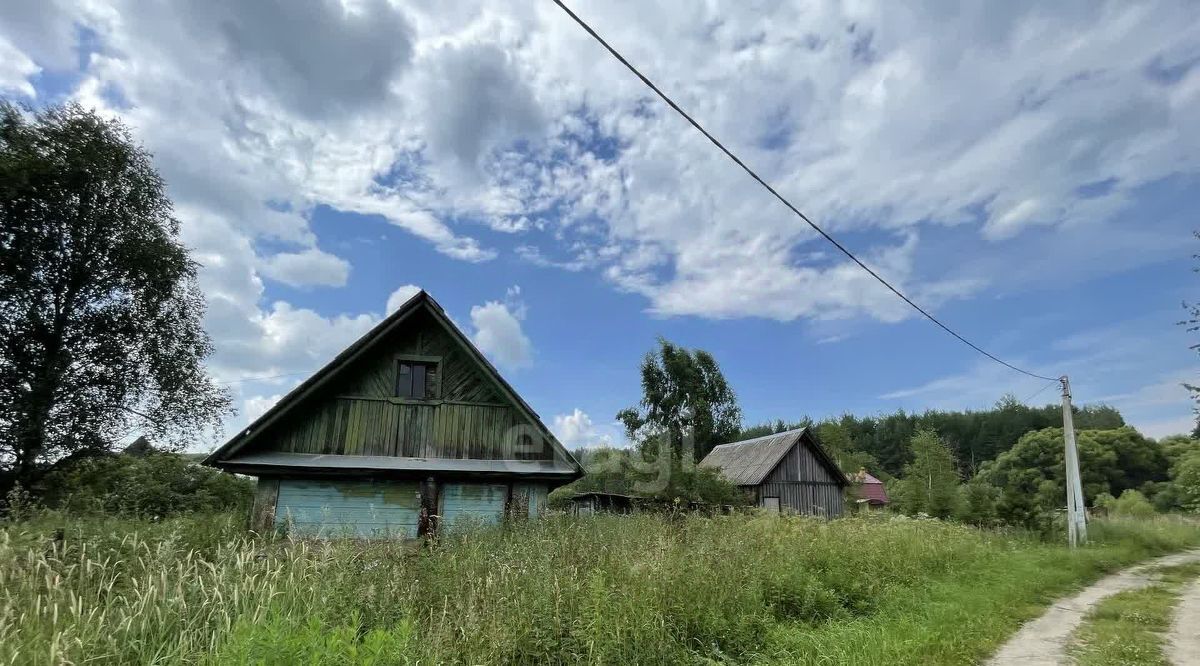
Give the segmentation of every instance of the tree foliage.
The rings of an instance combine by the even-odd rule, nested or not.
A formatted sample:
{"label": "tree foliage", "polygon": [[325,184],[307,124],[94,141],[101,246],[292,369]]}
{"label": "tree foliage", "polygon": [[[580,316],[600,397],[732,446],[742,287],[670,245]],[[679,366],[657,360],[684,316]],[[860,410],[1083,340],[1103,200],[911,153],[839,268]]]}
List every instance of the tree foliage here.
{"label": "tree foliage", "polygon": [[[900,475],[905,464],[911,460],[910,439],[920,430],[934,430],[951,449],[962,477],[973,477],[982,465],[1013,447],[1021,436],[1029,432],[1062,425],[1061,407],[1054,405],[1039,407],[1027,406],[1007,396],[989,410],[942,411],[930,410],[918,414],[901,411],[877,416],[857,416],[849,414],[815,424],[819,435],[826,431],[827,425],[837,425],[841,432],[830,441],[842,442],[829,447],[851,453],[846,462],[855,466],[842,468],[851,473],[864,466],[881,479]],[[1103,405],[1075,407],[1073,414],[1077,429],[1114,429],[1126,425],[1117,409]],[[740,437],[777,432],[813,422],[804,418],[794,423],[775,422],[747,428]]]}
{"label": "tree foliage", "polygon": [[980,478],[976,477],[960,487],[959,513],[957,517],[960,521],[981,527],[989,527],[994,526],[999,522],[998,507],[1001,493],[999,489]]}
{"label": "tree foliage", "polygon": [[1141,518],[1153,516],[1156,512],[1154,507],[1142,493],[1133,489],[1126,489],[1117,499],[1113,500],[1109,506],[1110,513],[1114,515]]}
{"label": "tree foliage", "polygon": [[586,473],[584,477],[551,493],[551,505],[557,508],[566,508],[570,498],[581,492],[602,492],[638,496],[659,505],[674,506],[693,503],[715,506],[744,506],[750,502],[745,492],[722,477],[717,469],[698,467],[678,458],[667,459],[656,456],[649,461],[635,451],[605,447],[575,452],[576,457],[584,466]]}
{"label": "tree foliage", "polygon": [[935,431],[921,430],[914,434],[909,443],[913,452],[913,461],[905,466],[902,479],[893,484],[894,495],[892,499],[897,509],[911,515],[922,513],[943,519],[953,517],[959,513],[959,487],[961,480],[953,455],[949,447]]}
{"label": "tree foliage", "polygon": [[[999,516],[1007,522],[1045,528],[1053,513],[1065,504],[1066,492],[1062,428],[1048,428],[1024,434],[1015,446],[984,467],[981,473],[982,479],[1001,489]],[[1116,498],[1127,490],[1137,490],[1149,483],[1165,481],[1167,477],[1167,459],[1160,445],[1144,437],[1130,426],[1108,430],[1081,430],[1076,437],[1085,502],[1090,505],[1103,493]]]}
{"label": "tree foliage", "polygon": [[76,512],[98,512],[110,514],[158,518],[187,513],[247,509],[253,492],[253,482],[249,479],[225,473],[200,465],[184,456],[168,452],[153,452],[146,455],[107,455],[78,460],[54,471],[42,480],[47,489],[41,495],[46,506]]}
{"label": "tree foliage", "polygon": [[1164,483],[1151,484],[1144,488],[1158,511],[1200,512],[1200,440],[1186,436],[1174,436],[1162,439],[1160,445],[1169,466],[1169,480]]}
{"label": "tree foliage", "polygon": [[218,422],[228,409],[229,399],[207,376],[203,363],[213,349],[201,323],[205,303],[196,283],[196,265],[178,238],[179,225],[148,153],[134,143],[125,127],[72,104],[28,114],[7,103],[0,104],[0,481],[30,486],[56,462],[103,453],[127,433],[137,429],[161,441],[179,444]]}
{"label": "tree foliage", "polygon": [[683,450],[683,433],[690,429],[694,439],[694,460],[699,461],[716,445],[734,440],[741,427],[741,411],[733,392],[712,355],[703,350],[689,350],[660,338],[657,349],[646,354],[640,368],[643,396],[638,406],[621,410],[616,417],[625,425],[627,437],[646,453],[659,454],[659,441],[670,441],[674,457],[679,457]]}

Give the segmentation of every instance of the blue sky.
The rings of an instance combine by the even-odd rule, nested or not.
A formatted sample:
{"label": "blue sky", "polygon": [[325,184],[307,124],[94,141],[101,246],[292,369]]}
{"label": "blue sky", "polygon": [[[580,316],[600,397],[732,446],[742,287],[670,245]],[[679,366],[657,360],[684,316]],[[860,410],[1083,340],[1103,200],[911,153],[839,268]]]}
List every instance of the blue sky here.
{"label": "blue sky", "polygon": [[[388,306],[418,286],[431,292],[570,446],[623,441],[612,415],[639,399],[637,364],[658,336],[713,352],[737,391],[747,422],[840,414],[989,406],[1008,392],[1024,399],[1045,385],[984,360],[919,317],[829,247],[657,101],[549,3],[422,3],[322,0],[287,3],[8,2],[0,10],[0,95],[35,105],[71,99],[123,119],[152,153],[170,188],[209,303],[206,323],[217,345],[211,371],[234,392],[238,428],[386,314]],[[1185,2],[965,3],[949,12],[943,3],[580,3],[577,10],[731,147],[876,269],[980,346],[1043,375],[1071,374],[1077,401],[1107,401],[1154,437],[1190,429],[1193,406],[1180,382],[1196,379],[1197,358],[1180,326],[1181,301],[1199,296],[1193,260],[1200,144],[1200,7]],[[1033,402],[1056,399],[1052,386]]]}

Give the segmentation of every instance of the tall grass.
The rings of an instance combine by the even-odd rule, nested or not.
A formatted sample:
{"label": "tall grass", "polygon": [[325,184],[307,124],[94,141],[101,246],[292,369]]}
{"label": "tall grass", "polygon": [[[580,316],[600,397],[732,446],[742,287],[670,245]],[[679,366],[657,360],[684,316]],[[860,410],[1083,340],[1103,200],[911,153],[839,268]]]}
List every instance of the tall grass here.
{"label": "tall grass", "polygon": [[[33,522],[7,526],[0,535],[0,662],[27,663],[712,663],[959,663],[979,657],[1052,597],[1109,569],[1152,554],[1200,543],[1200,528],[1180,522],[1111,523],[1096,531],[1102,542],[1073,553],[1019,532],[990,532],[930,520],[851,519],[828,522],[798,518],[612,516],[581,520],[560,517],[519,526],[454,535],[423,549],[395,542],[270,542],[245,539],[231,518],[217,516],[149,523],[106,520],[79,522],[49,515]],[[61,542],[49,535],[65,526]]]}

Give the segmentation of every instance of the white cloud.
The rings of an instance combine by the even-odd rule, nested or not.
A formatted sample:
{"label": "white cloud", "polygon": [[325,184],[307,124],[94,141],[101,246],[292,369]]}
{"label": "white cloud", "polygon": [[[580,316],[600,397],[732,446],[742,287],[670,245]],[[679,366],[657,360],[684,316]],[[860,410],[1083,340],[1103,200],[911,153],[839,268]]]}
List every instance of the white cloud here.
{"label": "white cloud", "polygon": [[510,54],[494,45],[477,43],[432,48],[419,62],[420,80],[417,84],[424,92],[422,102],[426,136],[435,162],[453,171],[452,179],[465,176],[467,185],[478,181],[481,158],[498,146],[538,133],[543,123],[533,92],[515,69]]}
{"label": "white cloud", "polygon": [[507,302],[489,301],[482,305],[472,306],[470,313],[471,322],[475,332],[471,339],[481,351],[498,364],[510,368],[518,368],[530,365],[532,361],[532,343],[522,329],[522,321],[526,315],[526,306],[519,300],[520,288],[516,286],[507,289]]}
{"label": "white cloud", "polygon": [[[508,233],[549,232],[546,243],[521,242],[518,254],[538,266],[600,271],[618,288],[642,294],[663,315],[845,318],[865,314],[888,322],[910,315],[852,265],[822,257],[823,242],[663,106],[551,5],[440,3],[399,8],[380,2],[313,1],[287,15],[230,1],[147,7],[121,0],[75,6],[50,2],[4,9],[0,32],[42,68],[71,64],[78,23],[92,30],[103,49],[91,55],[79,96],[104,105],[110,90],[127,102],[119,111],[153,151],[177,199],[244,222],[239,232],[315,244],[306,219],[265,206],[271,202],[382,216],[454,258],[485,262],[498,254],[464,231],[464,219]],[[1176,172],[1196,172],[1200,125],[1200,68],[1195,67],[1197,8],[1172,3],[1008,6],[989,10],[914,4],[820,2],[773,7],[769,18],[758,7],[613,3],[580,8],[587,18],[780,189],[837,234],[873,228],[885,231],[850,245],[931,307],[1023,279],[994,265],[947,267],[947,276],[917,259],[916,237],[925,245],[946,224],[972,224],[982,238],[1011,243],[1032,226],[1094,231],[1021,251],[1022,262],[1038,265],[1056,254],[1051,247],[1086,245],[1141,185]],[[1146,261],[1147,253],[1130,251],[1123,263]],[[180,49],[199,38],[212,48]]]}
{"label": "white cloud", "polygon": [[600,427],[594,424],[590,416],[579,408],[574,408],[571,414],[560,414],[553,417],[552,430],[561,443],[568,449],[584,447],[613,446],[618,444],[619,437],[614,435],[615,426],[611,425]]}
{"label": "white cloud", "polygon": [[[263,277],[306,284],[345,284],[347,266],[320,251],[306,212],[319,207],[381,218],[455,259],[486,262],[498,254],[474,236],[479,225],[516,236],[517,256],[542,267],[597,272],[617,288],[641,294],[658,315],[898,320],[911,315],[892,295],[829,250],[804,223],[767,196],[549,3],[417,3],[405,8],[380,1],[316,0],[287,10],[231,1],[144,4],[128,0],[48,1],[0,3],[0,85],[19,94],[47,73],[83,76],[74,97],[124,119],[155,156],[201,269],[219,367],[234,374],[312,362],[308,335],[325,334],[339,345],[376,318],[366,314],[331,316],[265,300]],[[601,3],[579,8],[588,20],[786,195],[919,301],[932,306],[993,291],[1031,288],[1047,275],[1110,273],[1153,260],[1187,232],[1155,219],[1124,220],[1119,216],[1146,183],[1200,168],[1200,67],[1195,66],[1200,8],[1184,2],[961,6],[936,4],[817,2],[760,7],[695,3]],[[475,336],[500,363],[528,364],[532,355],[516,304],[492,302],[471,309]],[[967,230],[973,262],[939,243],[949,225]],[[291,254],[259,257],[264,238],[301,248]]]}
{"label": "white cloud", "polygon": [[292,286],[325,286],[340,287],[346,284],[350,270],[350,264],[343,259],[315,248],[295,253],[278,253],[263,261],[261,267],[263,274],[268,277]]}
{"label": "white cloud", "polygon": [[1172,435],[1190,435],[1195,428],[1197,423],[1196,415],[1179,417],[1162,421],[1151,422],[1142,424],[1139,429],[1144,435],[1158,439]]}
{"label": "white cloud", "polygon": [[224,379],[290,373],[311,373],[329,361],[352,342],[380,321],[377,315],[366,314],[325,317],[309,309],[295,307],[279,300],[269,310],[251,315],[243,326],[232,322],[221,330],[226,333],[211,365],[218,376]]}
{"label": "white cloud", "polygon": [[241,415],[246,422],[251,422],[263,415],[282,398],[281,394],[266,396],[254,396],[243,401],[243,406],[241,411]]}
{"label": "white cloud", "polygon": [[248,91],[267,92],[280,103],[307,115],[327,116],[390,101],[393,80],[408,63],[412,49],[411,29],[405,16],[383,0],[369,0],[348,5],[338,0],[316,0],[302,3],[247,5],[237,0],[208,0],[181,3],[175,20],[185,21],[194,40],[202,40],[225,68],[223,76],[236,81]]}
{"label": "white cloud", "polygon": [[422,290],[418,285],[408,284],[400,287],[395,290],[389,295],[386,305],[386,313],[390,314],[396,311],[402,305]]}
{"label": "white cloud", "polygon": [[41,68],[37,65],[25,54],[4,38],[0,36],[0,92],[12,92],[31,98],[36,97],[36,92],[29,79],[40,72]]}

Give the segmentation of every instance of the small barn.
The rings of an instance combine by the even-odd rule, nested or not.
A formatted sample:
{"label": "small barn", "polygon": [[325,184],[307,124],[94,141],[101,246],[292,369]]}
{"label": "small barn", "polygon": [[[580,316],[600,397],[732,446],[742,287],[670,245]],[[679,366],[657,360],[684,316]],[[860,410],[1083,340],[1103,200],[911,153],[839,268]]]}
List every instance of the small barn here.
{"label": "small barn", "polygon": [[206,465],[259,478],[251,522],[255,530],[285,529],[298,534],[322,536],[413,537],[459,523],[497,523],[506,515],[536,515],[544,509],[548,491],[583,476],[582,467],[429,295],[421,291],[204,460]]}
{"label": "small barn", "polygon": [[717,446],[701,461],[700,466],[717,468],[726,479],[750,492],[756,505],[771,511],[835,517],[844,513],[844,492],[851,483],[806,427],[789,431]]}
{"label": "small barn", "polygon": [[856,500],[859,505],[868,508],[877,508],[886,506],[890,502],[883,482],[869,473],[863,468],[853,476],[853,481],[857,486]]}

